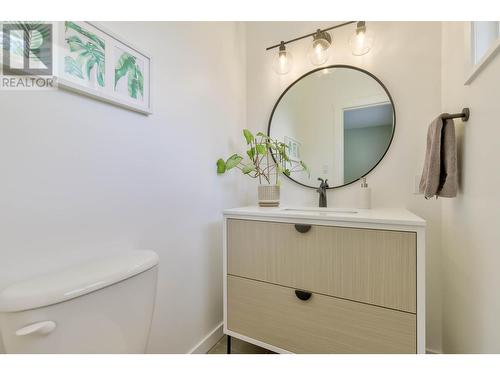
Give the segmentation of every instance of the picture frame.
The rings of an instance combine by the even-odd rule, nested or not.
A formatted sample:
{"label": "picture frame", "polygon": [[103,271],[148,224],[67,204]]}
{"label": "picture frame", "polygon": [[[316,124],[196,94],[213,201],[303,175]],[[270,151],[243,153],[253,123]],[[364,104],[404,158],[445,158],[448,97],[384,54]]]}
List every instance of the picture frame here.
{"label": "picture frame", "polygon": [[298,141],[290,137],[286,136],[284,136],[284,142],[288,147],[287,152],[288,156],[291,161],[299,162],[301,159],[301,143]]}
{"label": "picture frame", "polygon": [[108,30],[98,23],[85,21],[65,21],[58,23],[55,40],[57,44],[56,65],[55,73],[59,87],[147,115],[152,114],[151,97],[151,67],[152,59],[150,55]]}

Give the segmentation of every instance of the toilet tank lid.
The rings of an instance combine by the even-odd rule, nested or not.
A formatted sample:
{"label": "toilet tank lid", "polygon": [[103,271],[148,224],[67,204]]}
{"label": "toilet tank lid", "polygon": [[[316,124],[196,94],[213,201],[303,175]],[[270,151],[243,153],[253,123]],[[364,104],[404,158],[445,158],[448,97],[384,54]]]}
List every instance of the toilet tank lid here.
{"label": "toilet tank lid", "polygon": [[146,250],[136,250],[132,251],[105,256],[68,267],[64,269],[46,274],[13,284],[0,291],[0,312],[14,312],[34,309],[58,303],[98,290],[136,275],[156,266],[159,260],[158,256],[154,251]]}

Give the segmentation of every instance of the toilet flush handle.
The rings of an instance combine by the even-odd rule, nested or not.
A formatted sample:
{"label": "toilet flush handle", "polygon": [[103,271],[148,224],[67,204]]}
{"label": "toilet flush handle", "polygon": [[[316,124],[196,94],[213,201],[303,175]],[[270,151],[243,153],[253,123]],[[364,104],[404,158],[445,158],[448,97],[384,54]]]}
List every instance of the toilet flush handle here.
{"label": "toilet flush handle", "polygon": [[42,321],[36,323],[30,324],[24,327],[19,329],[15,332],[16,336],[25,336],[33,334],[46,335],[52,332],[56,327],[56,323],[53,321]]}

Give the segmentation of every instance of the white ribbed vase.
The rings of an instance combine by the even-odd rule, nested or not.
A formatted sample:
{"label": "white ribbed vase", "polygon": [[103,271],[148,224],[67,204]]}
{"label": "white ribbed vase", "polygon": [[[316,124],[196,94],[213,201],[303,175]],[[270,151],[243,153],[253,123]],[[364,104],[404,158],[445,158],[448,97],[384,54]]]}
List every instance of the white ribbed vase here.
{"label": "white ribbed vase", "polygon": [[280,199],[280,185],[258,185],[258,196],[259,206],[264,207],[278,207]]}

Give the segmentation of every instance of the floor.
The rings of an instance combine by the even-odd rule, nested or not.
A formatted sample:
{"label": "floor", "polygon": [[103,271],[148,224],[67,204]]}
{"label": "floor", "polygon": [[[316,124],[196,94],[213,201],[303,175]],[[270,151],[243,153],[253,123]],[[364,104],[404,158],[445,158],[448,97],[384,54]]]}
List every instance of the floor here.
{"label": "floor", "polygon": [[[231,354],[273,354],[275,353],[268,350],[235,338],[233,337],[231,340]],[[227,337],[225,334],[208,352],[207,354],[227,354]]]}

